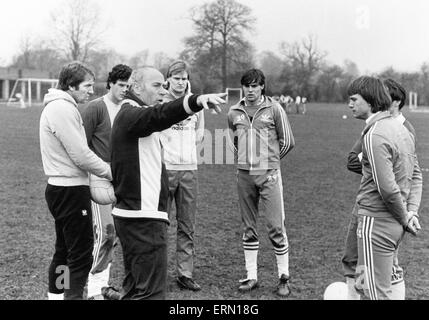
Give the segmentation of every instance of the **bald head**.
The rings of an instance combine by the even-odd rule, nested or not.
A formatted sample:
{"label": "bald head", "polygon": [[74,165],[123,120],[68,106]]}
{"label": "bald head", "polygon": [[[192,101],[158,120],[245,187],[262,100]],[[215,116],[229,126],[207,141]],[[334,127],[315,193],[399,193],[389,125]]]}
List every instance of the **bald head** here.
{"label": "bald head", "polygon": [[131,85],[131,89],[146,105],[151,106],[156,104],[161,103],[164,97],[167,92],[163,87],[165,81],[162,73],[153,67],[146,66],[134,70],[132,74],[130,79]]}

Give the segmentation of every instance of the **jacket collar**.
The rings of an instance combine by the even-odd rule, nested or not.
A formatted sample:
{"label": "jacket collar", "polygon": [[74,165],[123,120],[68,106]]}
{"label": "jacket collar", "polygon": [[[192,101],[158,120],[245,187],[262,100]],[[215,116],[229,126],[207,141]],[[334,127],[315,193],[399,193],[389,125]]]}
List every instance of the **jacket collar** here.
{"label": "jacket collar", "polygon": [[130,90],[128,90],[124,97],[122,104],[127,100],[131,100],[141,106],[145,106],[146,104],[134,93]]}
{"label": "jacket collar", "polygon": [[366,125],[364,129],[362,135],[366,134],[371,127],[378,121],[386,118],[390,118],[391,116],[390,112],[388,111],[382,111],[384,112],[379,112],[374,115]]}
{"label": "jacket collar", "polygon": [[[271,107],[273,104],[274,106],[274,101],[271,97],[265,96],[263,96],[264,99],[262,103],[259,108],[260,109],[268,107]],[[231,109],[234,110],[238,110],[245,111],[244,107],[245,105],[245,98],[244,98],[237,103],[237,104],[232,106]]]}

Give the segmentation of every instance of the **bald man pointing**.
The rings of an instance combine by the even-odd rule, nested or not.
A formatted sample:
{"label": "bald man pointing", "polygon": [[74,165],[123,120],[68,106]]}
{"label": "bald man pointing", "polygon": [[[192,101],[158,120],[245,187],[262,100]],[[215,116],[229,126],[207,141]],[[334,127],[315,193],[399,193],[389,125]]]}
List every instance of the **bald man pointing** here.
{"label": "bald man pointing", "polygon": [[164,130],[204,108],[220,111],[219,105],[224,103],[225,94],[188,95],[168,103],[162,103],[164,97],[167,92],[164,88],[164,77],[159,71],[151,67],[143,67],[133,71],[130,80],[131,86],[113,123],[111,140],[112,154],[111,162],[114,188],[117,202],[112,212],[116,231],[122,245],[125,275],[121,292],[121,299],[166,299],[167,265],[167,226],[169,221],[167,211],[168,189],[168,178],[161,159],[160,131]]}

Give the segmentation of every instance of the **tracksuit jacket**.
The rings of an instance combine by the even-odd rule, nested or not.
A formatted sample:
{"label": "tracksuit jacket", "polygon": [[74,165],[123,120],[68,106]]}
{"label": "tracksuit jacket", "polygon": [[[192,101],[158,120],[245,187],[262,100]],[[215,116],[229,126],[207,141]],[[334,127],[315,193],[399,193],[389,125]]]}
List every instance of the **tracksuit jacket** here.
{"label": "tracksuit jacket", "polygon": [[270,97],[264,96],[263,102],[251,120],[244,107],[245,99],[242,100],[237,104],[231,107],[228,113],[228,123],[230,131],[230,137],[236,158],[238,169],[253,171],[257,170],[280,169],[280,159],[284,157],[295,145],[293,134],[286,113],[279,103],[275,101]]}
{"label": "tracksuit jacket", "polygon": [[43,166],[45,173],[48,177],[48,183],[57,186],[70,186],[89,185],[88,172],[107,179],[111,180],[111,173],[110,166],[99,158],[88,146],[82,119],[78,106],[74,99],[67,92],[56,89],[49,89],[49,93],[44,96],[44,108],[41,115],[40,122],[40,143]]}
{"label": "tracksuit jacket", "polygon": [[375,217],[394,217],[399,223],[405,227],[407,223],[407,211],[418,211],[422,190],[422,176],[415,153],[415,142],[414,137],[406,127],[396,120],[387,111],[376,114],[369,122],[363,131],[362,166],[362,172],[363,176],[357,198],[359,209],[358,214]]}
{"label": "tracksuit jacket", "polygon": [[117,202],[112,212],[113,216],[128,218],[143,218],[154,219],[168,222],[167,206],[168,192],[168,179],[165,168],[162,162],[162,152],[160,140],[160,131],[164,130],[174,124],[187,118],[192,114],[203,109],[196,103],[198,95],[188,95],[174,101],[150,107],[145,106],[141,100],[131,92],[128,92],[116,117],[112,128],[111,143],[112,152],[111,161],[114,188]]}
{"label": "tracksuit jacket", "polygon": [[[348,170],[349,170],[358,174],[362,175],[362,165],[361,160],[359,156],[362,152],[362,137],[360,137],[355,143],[348,155],[347,166]],[[417,145],[416,133],[415,129],[409,121],[405,119],[405,117],[401,114],[394,118],[405,126],[413,136],[416,143],[415,144]]]}
{"label": "tracksuit jacket", "polygon": [[111,124],[108,110],[105,101],[104,103],[105,96],[92,100],[88,105],[84,111],[83,109],[81,113],[84,123],[84,125],[89,147],[103,160],[110,163],[110,159],[111,153],[110,146]]}

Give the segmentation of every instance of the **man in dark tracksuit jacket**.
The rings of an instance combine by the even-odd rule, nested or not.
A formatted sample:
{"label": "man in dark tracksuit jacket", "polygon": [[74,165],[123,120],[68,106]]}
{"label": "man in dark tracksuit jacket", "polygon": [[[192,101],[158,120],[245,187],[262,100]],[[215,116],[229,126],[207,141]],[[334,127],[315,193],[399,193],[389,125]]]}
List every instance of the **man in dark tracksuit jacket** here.
{"label": "man in dark tracksuit jacket", "polygon": [[164,96],[167,92],[163,86],[165,77],[157,70],[150,67],[144,67],[133,71],[130,81],[131,86],[113,123],[111,141],[112,154],[111,161],[114,188],[117,202],[112,212],[116,231],[122,245],[125,274],[121,295],[121,299],[165,299],[166,293],[167,265],[167,234],[168,216],[167,212],[168,180],[161,156],[160,132],[174,124],[205,108],[216,108],[225,101],[221,98],[226,94],[188,95],[168,103],[161,104]]}

